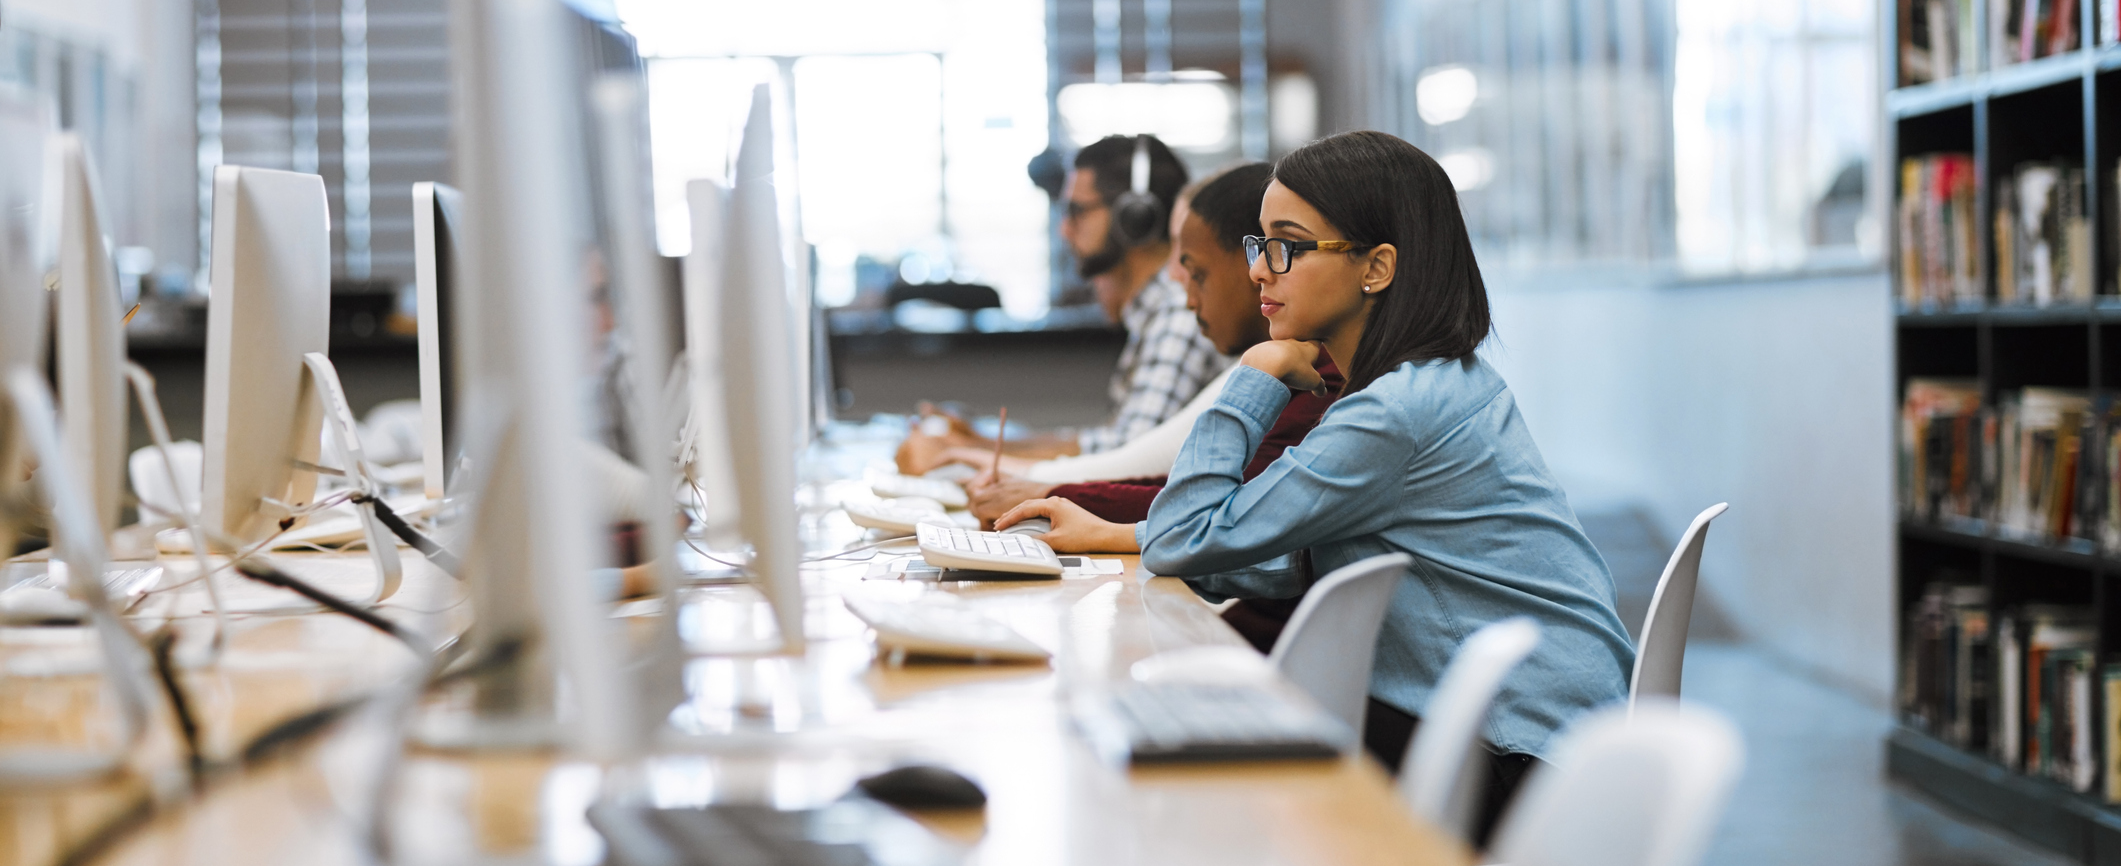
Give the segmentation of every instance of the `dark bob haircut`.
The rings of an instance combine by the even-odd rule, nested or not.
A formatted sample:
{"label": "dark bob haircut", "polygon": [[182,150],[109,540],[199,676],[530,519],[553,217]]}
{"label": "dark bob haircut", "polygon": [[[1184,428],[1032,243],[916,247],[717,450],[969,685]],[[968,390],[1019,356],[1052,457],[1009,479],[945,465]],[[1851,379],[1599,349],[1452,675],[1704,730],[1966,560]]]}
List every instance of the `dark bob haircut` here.
{"label": "dark bob haircut", "polygon": [[1347,385],[1342,393],[1354,393],[1404,363],[1469,358],[1492,329],[1488,299],[1451,180],[1432,157],[1399,138],[1375,130],[1338,134],[1303,146],[1282,157],[1274,167],[1273,178],[1312,206],[1348,239],[1361,243],[1394,245],[1398,252],[1395,277],[1373,304],[1353,359],[1346,363]]}
{"label": "dark bob haircut", "polygon": [[1219,245],[1226,251],[1235,252],[1241,250],[1244,236],[1262,234],[1259,217],[1264,191],[1272,176],[1271,165],[1252,161],[1232,167],[1215,176],[1195,192],[1190,204],[1191,212],[1202,219]]}

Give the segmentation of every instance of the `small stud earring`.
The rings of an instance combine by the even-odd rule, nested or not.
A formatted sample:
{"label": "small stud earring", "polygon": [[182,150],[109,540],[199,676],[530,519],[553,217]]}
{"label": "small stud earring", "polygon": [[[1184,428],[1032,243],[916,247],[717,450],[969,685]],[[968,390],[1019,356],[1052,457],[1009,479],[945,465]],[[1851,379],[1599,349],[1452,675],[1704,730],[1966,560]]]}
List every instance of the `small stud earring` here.
{"label": "small stud earring", "polygon": [[1361,290],[1365,293],[1373,293],[1374,289],[1368,285],[1364,285]]}

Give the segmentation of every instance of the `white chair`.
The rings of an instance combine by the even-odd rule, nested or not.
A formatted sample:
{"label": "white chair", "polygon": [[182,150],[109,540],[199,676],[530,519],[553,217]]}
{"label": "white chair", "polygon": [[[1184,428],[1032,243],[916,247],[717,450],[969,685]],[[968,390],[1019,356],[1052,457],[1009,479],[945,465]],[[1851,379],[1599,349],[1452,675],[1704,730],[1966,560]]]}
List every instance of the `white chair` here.
{"label": "white chair", "polygon": [[1517,803],[1498,826],[1492,859],[1515,866],[1694,866],[1699,863],[1743,764],[1743,745],[1735,728],[1720,715],[1695,708],[1681,710],[1673,700],[1650,700],[1629,708],[1616,707],[1592,714],[1562,733],[1552,753],[1553,764],[1528,778]]}
{"label": "white chair", "polygon": [[1541,630],[1533,618],[1520,616],[1493,623],[1475,632],[1460,647],[1440,679],[1422,713],[1422,719],[1399,774],[1399,793],[1406,804],[1417,816],[1470,842],[1475,836],[1480,793],[1486,780],[1485,751],[1480,735],[1491,704],[1504,678],[1538,645]]}
{"label": "white chair", "polygon": [[1326,710],[1347,724],[1358,737],[1363,730],[1377,635],[1394,591],[1413,560],[1408,554],[1394,553],[1371,557],[1336,570],[1311,587],[1282,632],[1267,660],[1278,673],[1309,693]]}
{"label": "white chair", "polygon": [[1635,664],[1631,680],[1629,703],[1631,708],[1644,696],[1679,697],[1685,647],[1699,573],[1699,567],[1709,523],[1728,509],[1728,503],[1719,503],[1698,514],[1686,531],[1663,572],[1650,604],[1638,642]]}

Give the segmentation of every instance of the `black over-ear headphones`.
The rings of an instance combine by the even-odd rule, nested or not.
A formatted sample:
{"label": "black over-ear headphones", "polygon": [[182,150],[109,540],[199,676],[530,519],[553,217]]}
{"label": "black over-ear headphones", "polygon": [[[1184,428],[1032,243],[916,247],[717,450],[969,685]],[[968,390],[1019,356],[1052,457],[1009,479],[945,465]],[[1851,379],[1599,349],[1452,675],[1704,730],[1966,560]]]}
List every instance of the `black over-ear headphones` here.
{"label": "black over-ear headphones", "polygon": [[1134,247],[1161,240],[1167,229],[1167,217],[1162,203],[1149,190],[1151,164],[1147,135],[1137,135],[1132,160],[1130,189],[1116,198],[1111,208],[1113,216],[1112,231],[1115,240],[1125,247]]}

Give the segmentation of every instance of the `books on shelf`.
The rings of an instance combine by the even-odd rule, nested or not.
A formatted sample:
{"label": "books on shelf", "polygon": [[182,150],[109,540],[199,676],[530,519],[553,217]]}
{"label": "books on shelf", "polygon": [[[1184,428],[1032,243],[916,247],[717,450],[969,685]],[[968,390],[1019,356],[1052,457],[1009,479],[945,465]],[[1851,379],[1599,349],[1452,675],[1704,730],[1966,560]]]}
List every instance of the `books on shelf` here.
{"label": "books on shelf", "polygon": [[[1991,617],[1985,587],[1933,582],[1909,614],[1901,693],[1902,715],[1907,722],[1961,748],[1985,752],[2014,770],[2055,780],[2078,792],[2091,792],[2105,770],[2121,757],[2121,741],[2109,736],[2104,754],[2096,748],[2095,718],[2112,732],[2117,724],[2113,694],[2121,689],[2121,664],[2102,671],[2096,664],[2097,632],[2094,608],[2079,605],[2023,604]],[[2105,698],[2106,715],[2095,715],[2095,691]],[[2115,775],[2108,770],[2107,796],[2112,797]]]}
{"label": "books on shelf", "polygon": [[[2078,48],[2081,43],[2079,29],[2080,0],[1993,0],[1989,0],[1988,21],[1991,68],[2067,52]],[[2081,0],[2099,3],[2101,31],[2105,29],[2107,0]]]}
{"label": "books on shelf", "polygon": [[2001,394],[1993,405],[1985,404],[1977,381],[1963,379],[1912,378],[1907,384],[1900,417],[1898,486],[1901,510],[1908,518],[1935,523],[1978,521],[1969,531],[1990,527],[2000,536],[2031,541],[2083,539],[2112,554],[2121,555],[2121,445],[2121,399],[2066,389],[2031,387]]}
{"label": "books on shelf", "polygon": [[2083,169],[2067,162],[2028,162],[2019,164],[1997,184],[1995,192],[1994,251],[1996,266],[1996,301],[2001,304],[2026,303],[2042,306],[2056,302],[2088,303],[2095,288],[2093,236],[2086,200]]}
{"label": "books on shelf", "polygon": [[2085,449],[2084,442],[2104,440],[2103,430],[2094,429],[2091,397],[2080,391],[2047,388],[2027,388],[2006,397],[1998,415],[1996,496],[1990,519],[2013,535],[2052,539],[2094,536],[2101,509],[2086,509],[2090,497],[2078,495],[2094,486],[2084,476],[2095,473],[2102,460],[2085,459],[2099,454],[2103,449]]}
{"label": "books on shelf", "polygon": [[1981,389],[1976,380],[1915,378],[1908,381],[1900,425],[1902,507],[1915,517],[1933,522],[1945,517],[1982,518],[1988,495],[1983,488],[1982,466],[1994,447],[1986,441],[1994,436],[1992,420],[1983,409]]}
{"label": "books on shelf", "polygon": [[1992,722],[1996,709],[1991,702],[1998,669],[1994,658],[1986,588],[1974,585],[1956,585],[1933,582],[1910,614],[1905,634],[1909,645],[1903,655],[1900,702],[1904,720],[1958,747],[1977,751],[1990,749]]}
{"label": "books on shelf", "polygon": [[1976,72],[1975,25],[1976,0],[1899,0],[1898,28],[1901,84],[1910,85]]}
{"label": "books on shelf", "polygon": [[2016,614],[2026,626],[2027,641],[2024,653],[2024,772],[2050,778],[2083,793],[2091,790],[2099,768],[2092,758],[2091,686],[2098,635],[2090,607],[2028,605]]}
{"label": "books on shelf", "polygon": [[1939,153],[1902,160],[1898,225],[1901,300],[1909,306],[1980,301],[1983,294],[1980,283],[1976,211],[1976,177],[1972,155],[1964,153]]}

